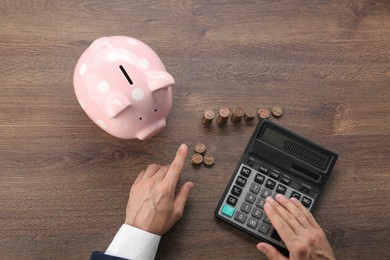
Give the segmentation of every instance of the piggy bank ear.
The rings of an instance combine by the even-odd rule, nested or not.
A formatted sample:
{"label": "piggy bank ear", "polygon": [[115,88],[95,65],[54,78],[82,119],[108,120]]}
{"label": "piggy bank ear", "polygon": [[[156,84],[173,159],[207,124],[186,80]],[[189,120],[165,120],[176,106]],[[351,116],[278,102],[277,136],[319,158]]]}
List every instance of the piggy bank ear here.
{"label": "piggy bank ear", "polygon": [[108,37],[101,37],[103,38],[96,39],[91,45],[94,51],[100,51],[105,50],[111,47],[112,45]]}
{"label": "piggy bank ear", "polygon": [[132,105],[130,101],[126,96],[119,92],[114,92],[105,98],[103,106],[104,111],[108,118],[113,119],[117,117],[120,113],[128,107]]}
{"label": "piggy bank ear", "polygon": [[170,85],[174,84],[175,82],[172,76],[168,73],[164,71],[152,71],[149,75],[148,82],[148,86],[151,92],[155,92],[157,90],[170,87]]}

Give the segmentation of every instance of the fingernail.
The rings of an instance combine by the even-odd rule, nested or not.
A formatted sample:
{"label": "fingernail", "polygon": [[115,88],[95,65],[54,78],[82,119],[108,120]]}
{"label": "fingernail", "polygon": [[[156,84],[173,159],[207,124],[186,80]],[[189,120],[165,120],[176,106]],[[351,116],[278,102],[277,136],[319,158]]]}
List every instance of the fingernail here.
{"label": "fingernail", "polygon": [[271,197],[270,196],[266,198],[266,202],[270,203],[270,204],[274,203],[275,200]]}
{"label": "fingernail", "polygon": [[192,182],[189,182],[187,185],[188,190],[189,189],[192,189],[194,185]]}
{"label": "fingernail", "polygon": [[187,145],[183,143],[183,144],[180,145],[179,149],[182,150],[186,150],[187,149]]}
{"label": "fingernail", "polygon": [[296,204],[300,202],[294,197],[293,197],[289,199],[291,200],[291,201]]}
{"label": "fingernail", "polygon": [[271,209],[272,207],[272,205],[267,202],[264,204],[265,209],[266,208]]}
{"label": "fingernail", "polygon": [[286,197],[281,194],[278,194],[275,196],[276,200],[283,202],[284,200],[285,202]]}

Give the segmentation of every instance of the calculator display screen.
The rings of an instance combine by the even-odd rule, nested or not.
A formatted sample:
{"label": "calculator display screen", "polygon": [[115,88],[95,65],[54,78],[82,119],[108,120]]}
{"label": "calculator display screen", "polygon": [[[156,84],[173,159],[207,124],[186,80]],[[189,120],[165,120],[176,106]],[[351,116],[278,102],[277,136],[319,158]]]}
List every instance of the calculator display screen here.
{"label": "calculator display screen", "polygon": [[326,169],[326,165],[329,160],[329,156],[319,151],[313,147],[309,145],[304,143],[296,138],[285,134],[270,127],[266,127],[261,136],[260,139],[300,159],[313,166],[322,170]]}

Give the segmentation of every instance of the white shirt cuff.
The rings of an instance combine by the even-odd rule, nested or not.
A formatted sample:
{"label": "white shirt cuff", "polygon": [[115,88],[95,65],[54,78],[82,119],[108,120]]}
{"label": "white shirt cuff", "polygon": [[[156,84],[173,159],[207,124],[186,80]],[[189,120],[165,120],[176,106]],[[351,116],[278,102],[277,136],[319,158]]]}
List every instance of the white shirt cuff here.
{"label": "white shirt cuff", "polygon": [[141,260],[153,260],[155,257],[161,237],[161,236],[153,234],[148,232],[126,224],[123,224],[115,236],[113,240],[107,249],[105,254],[109,255],[128,259]]}

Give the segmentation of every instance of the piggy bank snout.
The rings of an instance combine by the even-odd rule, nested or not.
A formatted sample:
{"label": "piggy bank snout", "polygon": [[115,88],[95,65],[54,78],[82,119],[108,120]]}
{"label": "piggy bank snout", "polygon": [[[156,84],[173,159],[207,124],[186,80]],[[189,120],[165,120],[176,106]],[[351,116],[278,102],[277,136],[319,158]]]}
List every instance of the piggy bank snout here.
{"label": "piggy bank snout", "polygon": [[166,124],[166,123],[165,119],[161,119],[153,124],[149,125],[146,127],[145,127],[140,131],[138,133],[136,137],[140,140],[144,140],[149,138],[149,137],[153,136],[165,128]]}

